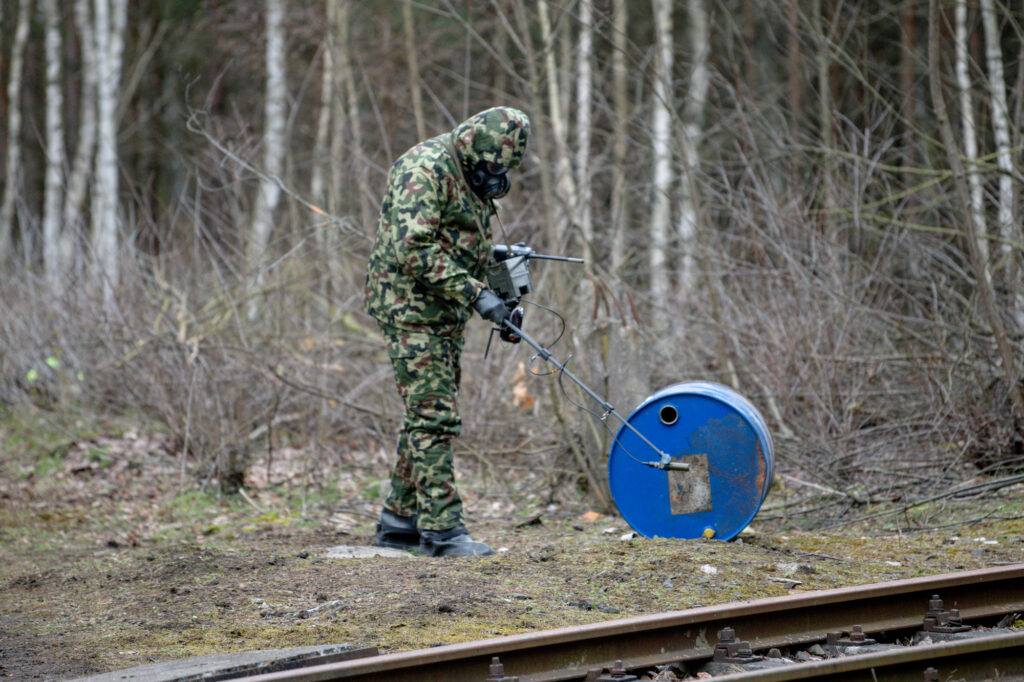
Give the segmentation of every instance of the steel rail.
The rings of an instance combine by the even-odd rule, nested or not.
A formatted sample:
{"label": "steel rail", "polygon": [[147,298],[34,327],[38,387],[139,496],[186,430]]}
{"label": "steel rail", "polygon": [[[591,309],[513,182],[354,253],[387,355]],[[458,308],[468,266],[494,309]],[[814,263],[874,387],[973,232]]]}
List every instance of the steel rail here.
{"label": "steel rail", "polygon": [[492,656],[499,656],[507,675],[519,677],[522,682],[551,682],[583,677],[589,669],[611,666],[618,659],[633,668],[704,658],[712,654],[720,628],[730,627],[755,649],[811,643],[824,639],[826,634],[861,624],[866,632],[879,632],[920,626],[931,596],[938,593],[947,609],[958,608],[965,621],[1024,610],[1024,563],[1008,566],[813,592],[650,615],[391,654],[250,677],[253,682],[341,680],[448,680],[454,682],[480,682],[487,677]]}
{"label": "steel rail", "polygon": [[716,676],[714,682],[787,682],[810,679],[832,682],[862,682],[871,678],[893,682],[921,682],[926,668],[934,668],[936,680],[959,679],[1008,679],[1007,675],[1019,676],[1024,674],[1024,631],[1005,634],[995,634],[956,641],[896,648],[891,650],[804,663],[796,663],[769,669]]}

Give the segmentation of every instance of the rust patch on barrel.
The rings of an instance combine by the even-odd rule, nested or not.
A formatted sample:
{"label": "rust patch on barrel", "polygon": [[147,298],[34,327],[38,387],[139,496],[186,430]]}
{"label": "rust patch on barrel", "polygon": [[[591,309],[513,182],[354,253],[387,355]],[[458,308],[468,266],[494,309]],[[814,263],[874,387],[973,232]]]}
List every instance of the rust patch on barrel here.
{"label": "rust patch on barrel", "polygon": [[674,457],[673,460],[687,463],[690,467],[688,471],[669,470],[667,477],[668,481],[669,497],[671,514],[677,515],[711,511],[712,507],[709,463],[707,453],[699,453]]}
{"label": "rust patch on barrel", "polygon": [[757,490],[761,492],[762,496],[762,500],[767,495],[767,491],[764,486],[768,466],[761,447],[760,439],[755,437],[755,450],[757,455],[758,467],[755,481]]}

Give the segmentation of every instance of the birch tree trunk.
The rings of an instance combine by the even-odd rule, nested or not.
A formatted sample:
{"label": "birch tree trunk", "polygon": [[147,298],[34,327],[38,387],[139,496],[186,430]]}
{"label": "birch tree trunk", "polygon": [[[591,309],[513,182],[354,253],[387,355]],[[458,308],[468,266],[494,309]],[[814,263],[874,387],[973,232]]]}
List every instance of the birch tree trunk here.
{"label": "birch tree trunk", "polygon": [[985,42],[985,51],[997,166],[999,170],[997,209],[997,233],[1000,238],[999,256],[1008,290],[1012,292],[1012,310],[1019,330],[1024,328],[1024,282],[1017,280],[1019,269],[1015,263],[1021,255],[1012,248],[1014,217],[1013,177],[1014,169],[1009,119],[1010,115],[1006,91],[1000,34],[993,0],[981,0],[981,10]]}
{"label": "birch tree trunk", "polygon": [[[558,68],[556,72],[558,75],[557,86],[560,97],[560,109],[566,116],[565,124],[569,126],[574,112],[572,111],[574,86],[574,75],[576,71],[572,66],[574,47],[572,25],[567,19],[570,15],[568,7],[578,3],[553,3],[548,0],[548,8],[553,10],[552,22],[553,40],[557,41],[559,48],[559,57],[556,61]],[[568,149],[569,136],[566,136]]]}
{"label": "birch tree trunk", "polygon": [[700,165],[700,143],[703,131],[704,114],[709,82],[709,75],[707,63],[710,46],[710,33],[706,0],[691,0],[687,3],[688,13],[687,33],[694,61],[687,94],[682,113],[682,148],[684,175],[680,191],[677,230],[680,252],[680,261],[678,271],[678,287],[681,295],[685,295],[696,288],[698,272],[696,265],[696,250],[698,246],[698,200],[697,181]]}
{"label": "birch tree trunk", "polygon": [[344,150],[346,109],[345,105],[344,78],[341,71],[346,64],[341,52],[342,47],[340,43],[345,39],[347,20],[344,15],[347,0],[328,0],[328,46],[332,56],[332,98],[330,102],[330,156],[329,160],[330,176],[330,185],[327,191],[329,213],[334,216],[342,216],[342,201],[341,190],[344,180]]}
{"label": "birch tree trunk", "polygon": [[[320,207],[328,207],[325,189],[325,164],[330,163],[331,113],[334,96],[334,81],[335,77],[333,32],[338,0],[325,0],[325,11],[326,25],[324,36],[321,79],[320,104],[317,115],[317,123],[314,143],[315,161],[311,169],[310,194],[312,201]],[[318,248],[324,248],[323,230],[316,230]]]}
{"label": "birch tree trunk", "polygon": [[[252,223],[248,262],[256,285],[263,283],[264,271],[273,223],[273,213],[279,201],[281,191],[279,183],[283,166],[285,129],[286,125],[284,31],[284,17],[283,0],[266,0],[267,22],[266,26],[267,40],[265,59],[266,77],[266,97],[264,109],[263,163],[263,176],[260,181]],[[254,320],[260,309],[254,297],[249,306],[249,317]]]}
{"label": "birch tree trunk", "polygon": [[97,133],[97,55],[96,38],[90,8],[90,0],[75,0],[74,11],[75,24],[80,37],[81,61],[81,85],[77,148],[69,172],[63,210],[63,226],[60,248],[60,259],[68,273],[78,273],[81,262],[78,246],[84,233],[83,209],[90,178],[90,170],[93,166]]}
{"label": "birch tree trunk", "polygon": [[594,237],[592,219],[592,188],[590,150],[591,146],[592,102],[593,14],[593,0],[580,0],[579,11],[579,21],[580,25],[576,109],[576,166],[578,194],[578,205],[577,211],[583,243],[583,254],[586,272],[591,272],[593,267],[593,245]]}
{"label": "birch tree trunk", "polygon": [[972,83],[969,71],[969,56],[967,30],[967,0],[957,0],[955,10],[955,73],[959,94],[964,152],[969,170],[967,177],[970,189],[970,206],[976,230],[977,247],[984,264],[983,274],[986,280],[991,281],[991,271],[989,265],[989,253],[987,239],[987,227],[984,209],[984,197],[981,177],[977,170],[978,153],[977,134],[971,92]]}
{"label": "birch tree trunk", "polygon": [[[1020,41],[1016,62],[1017,70],[1015,81],[1017,85],[1011,92],[1014,96],[1013,112],[1012,121],[1020,121],[1024,120],[1024,80],[1024,41]],[[1024,166],[1024,154],[1022,154],[1022,142],[1024,135],[1020,125],[1013,125],[1011,129],[1011,145],[1013,149],[1012,164],[1018,168]],[[1012,187],[1013,199],[1012,203],[1014,216],[1021,215],[1021,196],[1020,183],[1014,183]],[[1024,267],[1024,253],[1020,253],[1017,262],[1019,267]],[[1023,271],[1020,276],[1024,276]]]}
{"label": "birch tree trunk", "polygon": [[63,94],[61,86],[61,38],[57,0],[44,0],[46,71],[46,166],[44,190],[43,225],[43,254],[44,270],[47,282],[54,291],[59,291],[62,282],[64,265],[61,261],[60,241],[61,237],[64,148],[63,113]]}
{"label": "birch tree trunk", "polygon": [[547,91],[547,103],[552,134],[554,141],[554,202],[552,206],[554,221],[549,227],[554,235],[567,235],[573,226],[572,211],[578,206],[577,189],[573,178],[568,147],[568,136],[565,113],[562,107],[563,90],[559,86],[559,72],[556,66],[555,53],[555,36],[552,30],[549,13],[549,1],[541,0],[538,5],[538,15],[542,40],[544,45],[544,68]]}
{"label": "birch tree trunk", "polygon": [[112,307],[120,273],[120,262],[117,215],[118,201],[117,103],[123,50],[127,0],[94,0],[94,32],[97,49],[97,140],[91,222],[94,256],[94,275],[100,286],[105,304]]}
{"label": "birch tree trunk", "polygon": [[411,2],[402,5],[405,47],[409,76],[410,87],[412,98],[412,105],[418,140],[422,140],[427,137],[427,133],[421,93],[415,24]]}
{"label": "birch tree trunk", "polygon": [[624,167],[627,152],[626,133],[629,111],[626,59],[628,20],[627,0],[613,0],[612,35],[612,71],[613,89],[612,93],[614,112],[612,152],[612,174],[610,208],[610,218],[612,230],[610,262],[612,274],[618,274],[625,262],[627,253],[626,206],[626,179]]}
{"label": "birch tree trunk", "polygon": [[[1013,168],[1009,124],[1009,114],[1000,41],[1000,35],[993,0],[981,0],[981,8],[985,39],[985,50],[991,106],[992,123],[996,148],[996,162],[1000,171],[997,210],[999,235],[1005,240],[1010,239],[1013,222],[1012,207],[1012,180]],[[1004,253],[1009,251],[1009,245],[1004,243],[1002,247]]]}
{"label": "birch tree trunk", "polygon": [[803,85],[803,78],[801,70],[800,28],[799,21],[800,17],[799,0],[787,0],[786,7],[787,35],[787,84],[790,124],[792,132],[798,131],[802,109]]}
{"label": "birch tree trunk", "polygon": [[[501,27],[497,27],[491,37],[491,43],[498,60],[510,63],[513,61],[509,58],[509,41],[508,32]],[[492,90],[500,101],[505,101],[510,97],[508,89],[509,85],[508,69],[504,68],[497,68],[495,71],[492,84]]]}
{"label": "birch tree trunk", "polygon": [[915,109],[919,102],[915,94],[916,70],[917,26],[914,4],[910,2],[904,2],[900,13],[901,45],[899,64],[899,74],[900,90],[902,97],[900,108],[906,126],[911,127],[915,118]]}
{"label": "birch tree trunk", "polygon": [[[1018,46],[1016,82],[1017,86],[1011,91],[1015,100],[1012,111],[1012,121],[1024,121],[1024,95],[1021,91],[1024,80],[1024,41]],[[1024,250],[1018,248],[1010,262],[1010,273],[1008,280],[1014,288],[1018,301],[1024,297]],[[1021,152],[1022,148],[1022,131],[1020,125],[1013,125],[1011,129],[1011,146],[1012,150],[1011,163],[1017,169],[1024,167],[1024,156]],[[1021,199],[1020,182],[1014,182],[1011,188],[1011,204],[1016,230],[1016,238],[1020,241],[1024,236],[1024,230],[1020,225],[1021,207]],[[1014,314],[1017,318],[1018,328],[1024,328],[1024,300],[1015,306]]]}
{"label": "birch tree trunk", "polygon": [[31,8],[29,0],[19,0],[14,39],[12,45],[7,92],[8,107],[7,126],[7,152],[4,176],[4,191],[0,211],[0,263],[7,261],[11,254],[12,242],[14,231],[14,210],[21,174],[20,156],[21,152],[21,82],[25,49],[28,37]]}
{"label": "birch tree trunk", "polygon": [[1024,424],[1024,388],[1021,384],[1017,357],[1009,340],[997,306],[990,279],[987,275],[988,265],[981,250],[980,232],[982,225],[976,222],[976,217],[965,181],[966,174],[941,89],[940,61],[939,52],[937,0],[929,0],[929,29],[928,50],[931,99],[943,146],[953,174],[955,198],[961,209],[967,236],[964,240],[969,262],[974,273],[979,301],[991,330],[1001,362],[1014,416],[1018,424]]}
{"label": "birch tree trunk", "polygon": [[369,185],[367,173],[368,163],[365,156],[361,124],[359,116],[359,103],[354,70],[348,42],[351,20],[352,2],[343,0],[337,16],[336,40],[338,41],[337,62],[338,75],[345,87],[347,103],[347,120],[351,136],[351,155],[352,171],[355,175],[358,194],[356,198],[362,229],[368,234],[373,234],[376,225],[374,193]]}
{"label": "birch tree trunk", "polygon": [[[328,273],[332,272],[332,266],[335,254],[329,243],[331,216],[329,200],[325,185],[326,167],[334,163],[331,152],[331,131],[335,76],[333,32],[338,0],[325,0],[325,28],[322,52],[321,96],[317,119],[314,147],[315,152],[310,181],[310,196],[314,205],[327,210],[317,220],[314,232],[317,251],[326,266]],[[330,299],[334,284],[332,276],[328,275],[324,280],[324,292],[326,301]]]}
{"label": "birch tree trunk", "polygon": [[[507,33],[522,53],[526,72],[525,89],[529,94],[532,111],[539,112],[545,109],[544,94],[541,82],[541,69],[533,42],[534,27],[531,23],[525,5],[525,0],[517,0],[513,4],[516,31],[509,28]],[[552,171],[554,153],[551,150],[547,126],[538,125],[535,121],[531,131],[530,154],[539,170],[544,225],[549,226],[555,225],[555,214],[553,208],[555,204]]]}
{"label": "birch tree trunk", "polygon": [[830,70],[832,64],[831,31],[828,20],[822,13],[823,0],[814,0],[812,7],[812,21],[818,37],[817,64],[818,103],[819,123],[819,136],[824,161],[822,165],[823,174],[821,207],[823,212],[824,252],[827,272],[836,275],[834,249],[837,244],[837,222],[834,214],[836,206],[834,181],[835,173],[835,163],[832,152],[834,144],[832,122],[832,100]]}
{"label": "birch tree trunk", "polygon": [[653,158],[653,182],[651,208],[649,258],[651,300],[657,304],[668,300],[669,286],[667,259],[668,235],[670,220],[670,193],[672,184],[671,129],[672,102],[671,94],[673,57],[672,24],[672,0],[653,0],[657,58],[653,86],[652,150]]}
{"label": "birch tree trunk", "polygon": [[[326,22],[320,109],[318,113],[316,138],[317,162],[314,166],[311,181],[311,194],[318,207],[326,208],[326,214],[318,221],[315,233],[318,249],[325,261],[328,274],[325,296],[328,300],[341,284],[337,229],[335,223],[339,215],[338,189],[341,183],[340,159],[342,151],[344,112],[340,104],[341,96],[337,87],[337,48],[336,29],[340,0],[325,0]],[[325,170],[330,186],[325,186]]]}

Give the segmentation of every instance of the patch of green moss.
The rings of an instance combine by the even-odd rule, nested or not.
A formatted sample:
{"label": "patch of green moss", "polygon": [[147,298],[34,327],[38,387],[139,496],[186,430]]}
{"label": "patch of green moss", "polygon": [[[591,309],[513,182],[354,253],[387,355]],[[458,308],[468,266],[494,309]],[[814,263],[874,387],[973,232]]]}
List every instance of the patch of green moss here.
{"label": "patch of green moss", "polygon": [[[249,491],[250,499],[201,490],[175,476],[114,489],[95,487],[109,471],[73,480],[80,489],[72,497],[53,486],[48,504],[0,506],[0,535],[6,555],[0,567],[0,615],[18,637],[24,656],[50,655],[55,678],[68,660],[90,661],[98,672],[193,655],[331,642],[405,650],[670,610],[874,582],[889,577],[939,573],[1019,560],[1024,534],[1024,495],[969,501],[947,501],[946,521],[986,517],[976,523],[930,533],[908,528],[941,517],[941,504],[906,516],[897,524],[888,519],[861,522],[828,531],[808,531],[801,521],[764,523],[738,541],[618,539],[627,528],[622,520],[610,515],[593,522],[541,513],[539,523],[516,529],[514,523],[540,513],[533,507],[508,518],[471,522],[473,536],[508,550],[487,558],[459,560],[428,559],[328,560],[322,550],[334,544],[369,544],[373,521],[339,532],[328,509],[340,499],[334,485],[311,488],[281,486]],[[40,436],[29,446],[21,433],[20,467],[39,462]],[[39,500],[38,476],[33,474],[27,499]],[[59,654],[44,645],[56,639],[63,643]],[[771,578],[799,580],[791,589]],[[856,510],[866,516],[881,509]],[[53,475],[47,485],[62,485]],[[982,535],[995,545],[974,540]]]}

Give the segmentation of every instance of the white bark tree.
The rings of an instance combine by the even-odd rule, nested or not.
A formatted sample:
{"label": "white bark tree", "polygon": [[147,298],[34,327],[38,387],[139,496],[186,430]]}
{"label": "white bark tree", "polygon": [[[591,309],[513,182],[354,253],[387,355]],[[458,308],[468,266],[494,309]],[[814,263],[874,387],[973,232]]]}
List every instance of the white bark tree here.
{"label": "white bark tree", "polygon": [[[249,265],[256,284],[262,283],[273,224],[273,214],[279,202],[281,193],[280,180],[283,167],[285,148],[286,106],[284,37],[284,13],[283,0],[266,0],[266,41],[265,63],[266,73],[262,172],[255,205],[249,244]],[[249,308],[250,320],[259,314],[259,307],[254,297]]]}
{"label": "white bark tree", "polygon": [[984,196],[981,176],[978,172],[978,153],[977,132],[971,93],[972,81],[969,70],[970,64],[967,25],[967,0],[957,0],[954,14],[955,34],[955,72],[960,101],[961,125],[965,157],[968,164],[968,181],[970,189],[970,207],[977,230],[977,244],[984,266],[984,277],[990,280],[989,253],[987,238],[987,223],[984,208]]}
{"label": "white bark tree", "polygon": [[612,229],[610,262],[612,273],[618,273],[625,262],[627,250],[626,209],[626,178],[624,169],[627,152],[626,130],[629,108],[627,89],[627,73],[626,62],[628,15],[626,0],[613,0],[612,32],[612,93],[614,113],[612,152],[612,174],[610,208],[610,218]]}
{"label": "white bark tree", "polygon": [[592,189],[591,166],[592,89],[593,29],[593,0],[580,0],[579,11],[579,47],[576,98],[576,182],[578,189],[578,207],[577,211],[583,243],[583,255],[587,271],[592,270],[594,234],[592,216]]}
{"label": "white bark tree", "polygon": [[[1009,112],[1000,42],[1000,34],[993,0],[981,0],[981,10],[985,39],[985,52],[988,75],[988,87],[991,99],[991,110],[993,130],[996,147],[996,162],[1000,171],[997,210],[999,235],[1005,239],[1010,239],[1013,221],[1012,208],[1012,198],[1013,168],[1009,121]],[[1004,251],[1009,249],[1008,245],[1003,244]]]}
{"label": "white bark tree", "polygon": [[354,67],[348,41],[353,3],[343,0],[337,14],[337,21],[335,33],[336,45],[336,64],[338,77],[344,87],[347,110],[346,117],[338,117],[338,144],[341,145],[343,124],[347,122],[351,143],[351,173],[355,175],[358,194],[356,198],[362,229],[369,234],[373,234],[376,227],[376,201],[377,195],[370,186],[368,175],[368,161],[365,157],[363,135],[359,114],[359,101]]}
{"label": "white bark tree", "polygon": [[107,305],[112,305],[120,274],[119,231],[118,226],[118,194],[117,107],[123,55],[127,0],[94,0],[94,31],[96,47],[97,89],[97,145],[95,163],[91,221],[95,274]]}
{"label": "white bark tree", "polygon": [[1012,293],[1012,309],[1018,328],[1024,329],[1024,282],[1020,281],[1020,254],[1009,245],[1014,238],[1014,193],[1013,188],[1014,166],[1010,127],[1011,118],[1007,97],[999,27],[993,0],[981,0],[981,11],[985,42],[985,54],[988,77],[993,133],[997,166],[999,170],[997,208],[997,233],[1001,239],[999,253],[1009,289]]}
{"label": "white bark tree", "polygon": [[538,5],[538,17],[541,36],[544,46],[544,70],[547,89],[547,103],[552,136],[554,143],[554,203],[553,207],[554,223],[550,227],[556,235],[566,235],[572,226],[572,211],[578,206],[577,189],[572,173],[568,141],[568,129],[565,111],[562,106],[563,89],[559,86],[559,71],[556,64],[555,53],[556,39],[550,19],[548,0],[541,0]]}
{"label": "white bark tree", "polygon": [[311,195],[315,204],[326,210],[326,215],[318,221],[316,232],[317,247],[324,260],[329,273],[327,295],[339,287],[342,279],[340,262],[338,258],[338,238],[336,221],[340,210],[338,197],[341,178],[340,160],[342,153],[344,110],[341,104],[343,94],[338,86],[337,59],[338,50],[336,30],[342,0],[325,0],[326,20],[320,107],[318,111],[316,141],[317,158],[313,168],[311,182]]}
{"label": "white bark tree", "polygon": [[[837,265],[838,220],[835,214],[837,205],[836,186],[836,162],[833,150],[835,146],[833,130],[834,119],[832,89],[832,72],[835,50],[833,25],[822,10],[831,8],[834,13],[838,11],[832,3],[827,3],[822,0],[813,0],[811,21],[817,36],[816,62],[818,97],[819,138],[823,153],[821,188],[821,201],[824,238],[823,253],[816,255],[824,264],[829,277],[837,284],[839,269]],[[812,239],[812,246],[816,247]]]}
{"label": "white bark tree", "polygon": [[[542,66],[540,62],[543,50],[534,48],[535,27],[527,10],[527,0],[518,0],[511,4],[513,12],[514,29],[510,23],[505,26],[509,38],[522,55],[524,68],[523,89],[530,94],[529,105],[531,111],[540,113],[545,109],[545,91],[543,87]],[[531,133],[530,148],[530,155],[539,171],[542,218],[548,243],[556,243],[554,228],[556,224],[554,205],[556,204],[553,175],[554,155],[550,141],[550,131],[547,126],[535,124]],[[494,0],[491,6],[498,7]]]}
{"label": "white bark tree", "polygon": [[345,102],[346,98],[345,89],[346,76],[342,73],[349,65],[341,44],[347,33],[348,11],[345,7],[348,3],[343,0],[328,0],[330,8],[328,23],[328,45],[332,55],[332,75],[333,81],[330,108],[331,131],[330,136],[330,183],[328,208],[332,215],[340,215],[342,211],[340,190],[343,184],[344,170],[343,166],[347,111]]}
{"label": "white bark tree", "polygon": [[21,165],[20,161],[21,105],[22,76],[25,49],[29,31],[29,22],[31,7],[29,0],[19,0],[14,37],[11,52],[7,92],[8,104],[7,129],[7,152],[4,176],[4,189],[2,201],[0,205],[0,264],[10,257],[14,227],[15,202],[19,186]]}
{"label": "white bark tree", "polygon": [[61,85],[61,37],[58,4],[56,0],[44,0],[43,5],[45,18],[46,92],[46,142],[45,147],[46,165],[44,191],[43,224],[43,259],[46,278],[52,289],[59,290],[63,276],[64,265],[61,261],[61,251],[60,246],[62,218],[64,146],[63,113],[63,93]]}
{"label": "white bark tree", "polygon": [[[942,143],[953,174],[954,195],[961,210],[966,234],[964,241],[965,251],[974,274],[978,300],[990,328],[1002,366],[1015,420],[1024,421],[1024,391],[1018,370],[1018,354],[1009,338],[998,307],[989,272],[989,266],[982,251],[984,222],[979,223],[977,213],[972,205],[971,186],[964,180],[972,175],[964,165],[942,92],[942,79],[939,71],[940,55],[937,0],[929,0],[929,33],[928,46],[929,82],[932,104]],[[957,55],[960,55],[961,24],[966,25],[965,17],[958,16],[962,0],[957,5]],[[960,69],[959,58],[955,68]]]}
{"label": "white bark tree", "polygon": [[695,288],[698,272],[695,255],[698,239],[698,212],[697,177],[700,165],[700,143],[703,132],[704,114],[709,84],[708,56],[710,49],[710,32],[706,0],[691,0],[687,4],[688,17],[687,34],[693,61],[686,98],[682,111],[682,134],[681,145],[683,172],[679,201],[677,223],[677,235],[679,239],[680,257],[678,272],[678,289],[683,296]]}
{"label": "white bark tree", "polygon": [[408,68],[413,110],[418,140],[426,139],[427,134],[420,81],[415,21],[411,2],[402,4],[405,49]]}
{"label": "white bark tree", "polygon": [[667,264],[668,234],[671,220],[670,194],[673,181],[671,145],[673,40],[672,0],[652,0],[653,4],[657,54],[653,86],[652,148],[653,160],[653,183],[651,204],[649,260],[651,299],[656,302],[667,301],[669,290],[669,276]]}
{"label": "white bark tree", "polygon": [[97,72],[95,34],[90,6],[92,0],[75,0],[74,11],[75,24],[80,38],[82,82],[80,96],[80,109],[78,127],[78,141],[68,177],[63,210],[63,226],[60,249],[60,260],[69,272],[76,272],[81,261],[76,248],[84,232],[83,210],[96,148],[97,124]]}
{"label": "white bark tree", "polygon": [[[317,119],[317,125],[314,145],[315,157],[311,172],[310,193],[312,202],[322,207],[327,207],[325,180],[325,162],[330,162],[329,154],[325,157],[322,152],[330,149],[331,114],[334,97],[334,83],[335,77],[333,28],[339,0],[325,0],[326,27],[324,37],[321,79],[321,96]],[[318,247],[324,248],[323,230],[317,230]]]}

